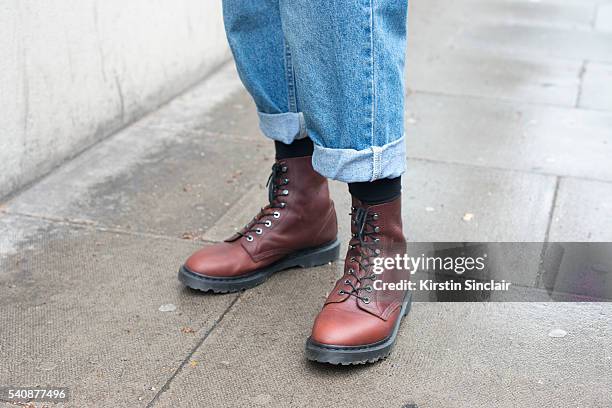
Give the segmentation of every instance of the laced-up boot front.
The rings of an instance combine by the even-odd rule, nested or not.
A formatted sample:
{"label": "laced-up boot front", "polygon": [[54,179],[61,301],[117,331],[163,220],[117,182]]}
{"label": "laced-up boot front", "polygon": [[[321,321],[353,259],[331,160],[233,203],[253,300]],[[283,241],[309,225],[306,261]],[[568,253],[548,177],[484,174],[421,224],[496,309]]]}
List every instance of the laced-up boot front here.
{"label": "laced-up boot front", "polygon": [[204,247],[193,254],[179,270],[179,279],[186,285],[195,289],[222,293],[238,291],[258,285],[275,272],[292,267],[310,267],[325,264],[337,258],[340,244],[337,240],[337,220],[333,203],[330,198],[327,180],[313,170],[310,156],[278,160],[273,166],[271,175],[268,180],[268,204],[243,228],[224,242]]}
{"label": "laced-up boot front", "polygon": [[311,360],[335,364],[356,364],[376,361],[387,356],[391,352],[402,317],[409,312],[410,304],[409,292],[402,290],[389,290],[382,284],[397,283],[408,279],[409,275],[406,271],[396,268],[385,269],[381,274],[374,273],[374,259],[403,255],[406,250],[406,241],[402,231],[401,206],[401,198],[382,204],[367,205],[354,198],[351,216],[351,227],[352,235],[346,256],[343,275],[336,283],[314,323],[311,335],[306,344],[306,356]]}

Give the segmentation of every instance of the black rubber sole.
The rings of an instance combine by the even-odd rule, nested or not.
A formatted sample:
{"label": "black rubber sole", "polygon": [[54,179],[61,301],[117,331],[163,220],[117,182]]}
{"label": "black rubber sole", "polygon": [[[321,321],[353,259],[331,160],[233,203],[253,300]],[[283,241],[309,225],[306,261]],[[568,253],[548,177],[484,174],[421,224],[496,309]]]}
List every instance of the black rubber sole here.
{"label": "black rubber sole", "polygon": [[305,348],[307,360],[337,365],[351,365],[373,363],[385,358],[391,353],[403,318],[408,314],[411,308],[412,294],[409,292],[402,306],[400,316],[397,320],[390,336],[382,341],[373,344],[361,346],[340,346],[326,345],[318,343],[309,338],[307,339]]}
{"label": "black rubber sole", "polygon": [[259,269],[252,272],[247,275],[233,278],[221,278],[205,276],[195,273],[189,270],[183,265],[179,270],[178,277],[181,282],[190,288],[202,291],[211,291],[215,293],[227,293],[240,291],[254,287],[262,283],[270,276],[279,271],[295,267],[300,267],[307,268],[322,265],[338,259],[340,244],[338,240],[332,242],[318,247],[301,250],[294,253],[264,268]]}

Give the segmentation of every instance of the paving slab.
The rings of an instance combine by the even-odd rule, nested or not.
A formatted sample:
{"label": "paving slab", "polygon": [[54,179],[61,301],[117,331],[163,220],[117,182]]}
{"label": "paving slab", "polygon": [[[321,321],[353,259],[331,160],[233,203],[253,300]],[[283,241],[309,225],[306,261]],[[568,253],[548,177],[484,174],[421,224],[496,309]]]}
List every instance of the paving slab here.
{"label": "paving slab", "polygon": [[575,1],[553,0],[543,1],[521,0],[464,0],[450,3],[449,17],[453,19],[460,18],[464,21],[478,24],[489,23],[513,25],[562,28],[571,30],[580,29],[591,29],[593,18],[593,11],[595,7],[593,2],[579,0]]}
{"label": "paving slab", "polygon": [[612,64],[603,64],[591,62],[586,64],[584,73],[578,107],[584,108],[603,110],[608,111],[612,111]]}
{"label": "paving slab", "polygon": [[508,241],[539,241],[543,239],[554,190],[554,178],[545,176],[467,166],[412,160],[403,179],[403,211],[405,215],[405,232],[410,240],[423,242]]}
{"label": "paving slab", "polygon": [[466,26],[465,31],[456,41],[457,46],[468,46],[481,49],[500,50],[510,54],[529,55],[539,58],[556,58],[578,60],[589,60],[603,62],[612,62],[612,33],[601,32],[588,29],[570,29],[514,24],[480,24]]}
{"label": "paving slab", "polygon": [[406,68],[407,88],[408,92],[417,91],[449,95],[462,95],[525,102],[567,106],[575,106],[579,85],[579,75],[582,62],[547,58],[518,56],[480,50],[460,49],[452,45],[447,48],[424,52],[415,52],[411,54],[409,49]]}
{"label": "paving slab", "polygon": [[556,59],[532,54],[520,55],[503,47],[486,47],[479,43],[490,44],[491,39],[486,31],[489,27],[524,26],[534,28],[564,31],[563,27],[571,32],[577,25],[590,32],[590,20],[594,12],[594,4],[586,2],[564,2],[496,1],[468,0],[450,3],[437,0],[424,3],[412,2],[409,13],[410,17],[406,71],[408,91],[422,91],[453,95],[466,95],[508,100],[568,106],[574,106],[577,98],[582,60]]}
{"label": "paving slab", "polygon": [[601,4],[597,9],[597,13],[595,23],[595,28],[598,30],[608,32],[612,32],[612,4]]}
{"label": "paving slab", "polygon": [[[539,303],[467,304],[416,303],[409,317],[404,322],[392,357],[376,365],[353,367],[330,367],[307,362],[303,353],[304,341],[309,334],[312,322],[333,282],[333,266],[276,275],[264,285],[245,293],[193,357],[201,363],[196,366],[183,369],[174,379],[155,406],[162,407],[221,404],[226,407],[253,406],[273,406],[402,407],[412,403],[420,407],[506,407],[527,406],[550,407],[571,405],[607,408],[612,402],[608,384],[612,379],[609,367],[612,357],[609,340],[612,333],[612,304],[543,304]],[[564,338],[551,338],[548,333],[557,327],[568,332]]]}
{"label": "paving slab", "polygon": [[[423,35],[428,38],[427,45],[436,44],[441,32],[458,34],[462,31],[462,27],[469,26],[493,24],[498,25],[529,25],[537,27],[553,27],[569,29],[592,29],[593,18],[598,1],[584,0],[551,0],[543,1],[521,0],[462,0],[450,2],[442,0],[431,0],[427,1],[414,1],[409,3],[409,23],[408,28],[412,37],[416,35]],[[444,20],[444,24],[439,23]]]}
{"label": "paving slab", "polygon": [[[609,162],[612,155],[612,113],[586,111],[580,109],[552,107],[512,102],[492,101],[487,99],[414,93],[406,100],[406,123],[407,149],[409,158],[418,158],[488,167],[495,167],[558,175],[566,175],[612,181],[612,167]],[[605,88],[605,83],[597,89]]]}
{"label": "paving slab", "polygon": [[570,178],[565,178],[561,180],[550,227],[550,241],[582,242],[586,241],[599,242],[612,242],[612,183],[585,180]]}
{"label": "paving slab", "polygon": [[[0,348],[0,384],[19,386],[51,385],[69,387],[72,391],[70,406],[144,406],[168,380],[235,299],[235,295],[203,296],[183,288],[175,277],[179,263],[196,248],[195,244],[175,239],[165,239],[97,231],[87,227],[70,227],[39,221],[39,230],[35,235],[23,236],[12,244],[18,248],[0,260]],[[20,226],[27,226],[29,221],[13,215],[4,215],[0,235],[6,236]],[[175,305],[174,312],[159,312],[160,305]]]}

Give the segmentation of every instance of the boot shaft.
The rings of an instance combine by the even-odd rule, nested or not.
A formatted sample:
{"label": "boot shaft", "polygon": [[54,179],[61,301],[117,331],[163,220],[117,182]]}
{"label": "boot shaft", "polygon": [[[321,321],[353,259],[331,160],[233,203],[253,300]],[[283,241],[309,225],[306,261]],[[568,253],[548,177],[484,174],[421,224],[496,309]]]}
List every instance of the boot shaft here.
{"label": "boot shaft", "polygon": [[330,197],[327,179],[314,171],[311,162],[311,156],[278,160],[274,165],[268,183],[270,202],[253,221],[262,225],[254,230],[256,234],[243,232],[252,229],[253,224],[247,225],[240,233],[233,236],[228,241],[240,239],[241,244],[254,261],[260,261],[270,257],[277,257],[279,253],[290,253],[292,249],[313,247],[325,244],[336,239],[337,233],[337,221],[334,206]]}

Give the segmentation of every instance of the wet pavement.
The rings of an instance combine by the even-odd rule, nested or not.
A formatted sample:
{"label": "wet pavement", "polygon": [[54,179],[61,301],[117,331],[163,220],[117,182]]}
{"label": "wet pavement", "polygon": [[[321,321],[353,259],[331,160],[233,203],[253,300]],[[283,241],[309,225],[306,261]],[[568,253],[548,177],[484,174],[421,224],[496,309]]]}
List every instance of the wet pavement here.
{"label": "wet pavement", "polygon": [[[176,279],[177,267],[195,248],[221,240],[250,219],[265,202],[264,186],[273,156],[272,146],[259,134],[253,107],[230,63],[195,88],[75,158],[0,206],[0,385],[25,386],[41,385],[66,386],[72,390],[71,401],[63,406],[146,407],[205,406],[474,407],[559,406],[606,407],[612,406],[612,303],[417,303],[403,325],[393,357],[370,367],[336,368],[307,363],[302,351],[311,323],[342,267],[339,263],[307,270],[292,270],[275,276],[260,287],[241,294],[203,295],[183,288]],[[410,9],[406,121],[408,170],[403,178],[405,231],[410,241],[612,241],[612,2],[605,0],[512,1],[508,0],[414,0]],[[333,182],[332,191],[339,215],[341,240],[347,241],[349,199],[345,185]],[[517,269],[516,281],[526,286],[539,286],[538,265]]]}

